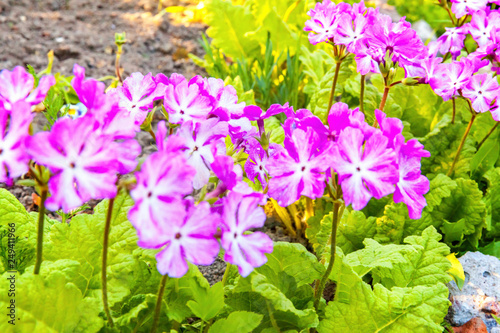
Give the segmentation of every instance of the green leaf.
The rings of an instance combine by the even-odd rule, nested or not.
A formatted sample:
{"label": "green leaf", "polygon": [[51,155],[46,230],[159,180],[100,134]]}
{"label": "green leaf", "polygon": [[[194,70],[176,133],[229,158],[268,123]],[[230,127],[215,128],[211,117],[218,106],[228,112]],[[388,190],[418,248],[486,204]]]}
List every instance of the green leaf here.
{"label": "green leaf", "polygon": [[484,197],[483,200],[486,205],[487,210],[486,223],[486,228],[485,239],[491,239],[500,237],[500,186],[499,188],[500,180],[500,168],[496,168],[487,172],[484,176],[488,182],[488,188]]}
{"label": "green leaf", "polygon": [[[371,238],[375,236],[376,228],[376,217],[370,217],[367,218],[363,212],[354,210],[350,211],[346,209],[344,212],[339,224],[337,232],[337,245],[347,254],[356,250],[363,248],[363,240],[366,238]],[[330,237],[331,231],[328,234]]]}
{"label": "green leaf", "polygon": [[480,179],[483,174],[489,170],[493,168],[498,159],[500,155],[500,140],[487,140],[481,147],[474,156],[471,161],[470,167],[474,179]]}
{"label": "green leaf", "polygon": [[260,53],[260,44],[254,40],[255,36],[253,38],[247,36],[247,32],[258,30],[254,17],[247,8],[237,5],[233,5],[230,1],[218,0],[211,0],[205,3],[205,7],[208,15],[204,18],[209,27],[206,34],[212,39],[212,45],[218,48],[228,56],[236,59],[241,57],[248,58],[258,57]]}
{"label": "green leaf", "polygon": [[500,241],[494,241],[496,242],[491,242],[485,246],[480,248],[479,247],[480,252],[481,252],[485,254],[494,256],[500,259]]}
{"label": "green leaf", "polygon": [[199,292],[193,294],[194,300],[187,302],[188,307],[191,309],[194,315],[200,318],[204,321],[207,321],[215,317],[224,306],[224,294],[222,282],[218,282],[209,289],[203,290]]}
{"label": "green leaf", "polygon": [[329,237],[331,230],[331,215],[328,219],[329,214],[332,210],[332,203],[318,198],[315,202],[315,209],[314,216],[310,217],[307,221],[306,237],[308,238],[309,242],[313,247],[314,251],[319,258],[323,252],[324,247],[329,239],[324,236]]}
{"label": "green leaf", "polygon": [[274,116],[268,118],[264,120],[264,125],[267,133],[271,133],[270,141],[274,143],[281,144],[283,144],[285,136],[284,130],[282,125],[279,120],[275,117]]}
{"label": "green leaf", "polygon": [[[435,127],[432,131],[423,138],[420,141],[431,154],[431,157],[422,159],[422,174],[424,174],[430,179],[434,178],[437,174],[442,173],[446,174],[450,168],[456,154],[457,150],[465,131],[466,125],[461,123],[452,124],[449,121],[449,116],[445,115],[441,123]],[[476,150],[473,137],[468,136],[459,157],[454,169],[454,174],[455,178],[466,177],[467,179],[470,171],[470,164]]]}
{"label": "green leaf", "polygon": [[324,272],[324,267],[318,261],[315,256],[308,251],[303,245],[299,244],[280,242],[276,242],[272,253],[266,255],[268,262],[263,266],[256,269],[256,271],[266,276],[271,281],[273,281],[277,286],[281,271],[294,278],[297,287],[301,287],[303,285],[312,283],[315,279],[320,279]]}
{"label": "green leaf", "polygon": [[251,312],[243,311],[238,311],[230,313],[227,318],[219,319],[212,325],[208,331],[208,333],[217,333],[221,332],[228,333],[248,333],[253,332],[255,328],[257,328],[262,320],[263,316],[259,314]]}
{"label": "green leaf", "polygon": [[[28,271],[21,275],[16,275],[16,326],[11,325],[5,320],[0,321],[0,331],[5,332],[86,332],[96,332],[100,330],[104,323],[103,319],[98,316],[102,308],[102,302],[96,298],[83,297],[81,290],[73,283],[71,277],[76,275],[80,264],[75,261],[62,260],[54,262],[44,261],[39,275],[35,275]],[[2,283],[0,294],[0,306],[5,309],[10,301],[6,283]],[[5,273],[1,278],[4,282],[12,273]]]}

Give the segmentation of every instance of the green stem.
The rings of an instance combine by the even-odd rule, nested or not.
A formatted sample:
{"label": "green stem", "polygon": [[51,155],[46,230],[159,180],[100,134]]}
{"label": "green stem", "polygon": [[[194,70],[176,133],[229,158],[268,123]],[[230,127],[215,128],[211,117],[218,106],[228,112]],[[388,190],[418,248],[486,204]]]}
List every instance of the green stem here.
{"label": "green stem", "polygon": [[489,137],[494,132],[498,126],[499,126],[500,122],[496,122],[496,123],[491,129],[488,133],[479,144],[477,148],[478,151],[479,149]]}
{"label": "green stem", "polygon": [[41,191],[40,202],[38,216],[38,222],[37,241],[36,260],[34,270],[34,274],[39,274],[42,261],[43,247],[43,233],[44,229],[45,211],[45,201],[48,194],[48,190],[46,186],[42,186]]}
{"label": "green stem", "polygon": [[226,285],[229,274],[231,268],[231,264],[229,263],[227,263],[226,267],[222,280],[222,286],[224,287]]}
{"label": "green stem", "polygon": [[467,137],[471,129],[473,123],[476,117],[476,114],[472,114],[471,119],[469,123],[463,136],[452,164],[447,174],[449,178],[452,174],[459,157],[459,156],[464,145]]}
{"label": "green stem", "polygon": [[361,75],[360,88],[360,110],[364,115],[364,102],[365,84],[365,79],[366,75]]}
{"label": "green stem", "polygon": [[333,211],[333,215],[331,237],[331,243],[330,260],[326,270],[319,284],[319,286],[316,290],[314,305],[314,308],[318,311],[319,304],[327,281],[328,281],[329,277],[334,265],[336,249],[336,240],[337,228],[339,216],[340,202],[335,202]]}
{"label": "green stem", "polygon": [[266,298],[266,303],[270,318],[271,323],[276,332],[280,333],[281,332],[275,318],[271,308],[271,306],[268,300]]}
{"label": "green stem", "polygon": [[330,94],[328,106],[326,113],[326,117],[325,120],[327,124],[328,122],[328,118],[330,111],[331,107],[332,107],[337,83],[341,65],[342,61],[338,61],[337,63],[336,61],[336,66],[335,71],[334,78]]}
{"label": "green stem", "polygon": [[384,111],[385,106],[388,96],[390,88],[391,87],[386,85],[384,89],[383,97],[382,98],[381,102],[379,106],[379,110],[382,111]]}
{"label": "green stem", "polygon": [[112,327],[114,326],[113,319],[112,319],[108,302],[107,283],[107,259],[109,236],[111,224],[111,220],[114,203],[114,198],[111,198],[109,201],[106,219],[103,240],[102,265],[101,269],[102,291],[102,295],[104,308],[107,318],[109,326]]}
{"label": "green stem", "polygon": [[120,44],[117,48],[116,56],[115,61],[115,72],[116,76],[121,83],[123,83],[123,80],[121,76],[120,69],[120,60],[122,52],[122,47]]}
{"label": "green stem", "polygon": [[456,99],[454,98],[452,98],[452,103],[453,107],[452,116],[451,124],[454,124],[455,123],[456,111]]}
{"label": "green stem", "polygon": [[159,322],[163,296],[166,285],[168,279],[168,275],[164,275],[161,280],[159,288],[158,293],[155,309],[154,317],[152,326],[151,331],[151,333],[155,333],[158,327]]}

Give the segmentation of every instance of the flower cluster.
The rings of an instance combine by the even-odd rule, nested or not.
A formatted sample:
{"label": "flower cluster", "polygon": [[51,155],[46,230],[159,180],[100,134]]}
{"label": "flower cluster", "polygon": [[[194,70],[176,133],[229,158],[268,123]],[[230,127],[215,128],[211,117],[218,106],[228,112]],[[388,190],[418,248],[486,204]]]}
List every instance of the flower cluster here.
{"label": "flower cluster", "polygon": [[328,42],[336,46],[342,46],[339,49],[335,48],[334,53],[341,59],[350,53],[354,54],[358,72],[364,75],[371,73],[379,73],[384,70],[398,64],[406,70],[408,77],[420,69],[420,63],[426,53],[424,45],[408,22],[403,18],[394,24],[389,16],[381,14],[375,9],[366,7],[363,2],[351,5],[344,3],[335,4],[329,0],[323,0],[307,13],[312,18],[306,22],[304,30],[309,32],[309,41],[313,44]]}

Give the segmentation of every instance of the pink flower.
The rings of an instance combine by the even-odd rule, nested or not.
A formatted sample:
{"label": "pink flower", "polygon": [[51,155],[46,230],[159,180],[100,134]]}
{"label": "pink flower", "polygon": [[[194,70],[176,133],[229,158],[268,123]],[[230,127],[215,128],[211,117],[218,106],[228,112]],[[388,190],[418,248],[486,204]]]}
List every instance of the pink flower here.
{"label": "pink flower", "polygon": [[136,125],[141,125],[147,115],[149,109],[153,108],[153,102],[158,99],[162,99],[167,87],[163,83],[156,84],[150,72],[145,76],[139,72],[133,73],[124,81],[122,86],[115,89],[119,100],[118,105],[126,111],[127,115],[133,119]]}
{"label": "pink flower", "polygon": [[192,193],[192,181],[196,171],[186,162],[186,158],[182,152],[172,152],[160,151],[149,156],[143,164],[140,171],[136,173],[137,185],[130,193],[135,202],[134,206],[129,212],[129,219],[138,232],[140,246],[150,246],[156,240],[157,230],[165,220],[175,220],[184,210],[181,200],[186,195]]}
{"label": "pink flower", "polygon": [[330,110],[328,117],[329,131],[328,135],[328,139],[336,142],[342,130],[349,127],[359,128],[368,135],[374,129],[366,123],[364,115],[358,108],[352,109],[354,110],[349,109],[348,105],[341,102],[339,102],[334,104]]}
{"label": "pink flower", "polygon": [[481,10],[485,10],[488,2],[488,0],[451,0],[452,4],[451,10],[455,15],[458,18],[460,18],[475,11]]}
{"label": "pink flower", "polygon": [[155,232],[155,237],[148,244],[138,243],[141,247],[158,249],[164,247],[156,256],[158,271],[163,275],[167,274],[171,277],[175,278],[179,278],[186,274],[188,269],[187,261],[197,265],[209,265],[213,263],[219,252],[220,247],[214,236],[221,218],[216,214],[211,213],[209,204],[206,201],[196,205],[191,201],[187,200],[176,204],[182,208],[176,215],[170,218],[160,215],[161,219],[151,232]]}
{"label": "pink flower", "polygon": [[4,70],[0,71],[0,106],[7,110],[11,110],[13,105],[14,104],[19,101],[23,101],[31,105],[36,105],[43,101],[50,87],[55,84],[55,80],[53,76],[50,75],[44,76],[40,79],[38,86],[34,89],[34,77],[26,71],[23,67],[17,66],[12,71]]}
{"label": "pink flower", "polygon": [[248,152],[249,155],[245,164],[244,167],[247,178],[255,183],[256,176],[264,188],[267,184],[267,173],[268,173],[266,165],[270,157],[274,155],[276,151],[280,150],[282,147],[274,143],[271,143],[268,150],[269,156],[264,150],[261,145],[254,140],[255,143],[249,147]]}
{"label": "pink flower", "polygon": [[355,44],[363,38],[368,22],[368,18],[360,14],[355,16],[354,21],[351,15],[344,13],[340,17],[337,28],[337,33],[335,37],[335,42],[346,46],[349,52],[356,52]]}
{"label": "pink flower", "polygon": [[465,25],[464,27],[477,43],[479,47],[483,47],[491,43],[492,36],[491,35],[496,27],[500,26],[500,14],[496,11],[492,11],[488,12],[483,10],[479,10],[472,14],[471,22]]}
{"label": "pink flower", "polygon": [[200,84],[196,83],[197,76],[189,81],[185,79],[179,82],[175,85],[171,84],[167,86],[164,98],[164,106],[169,115],[169,122],[175,124],[182,124],[182,123],[190,120],[196,123],[206,119],[213,110],[213,103],[207,91],[204,90]]}
{"label": "pink flower", "polygon": [[184,148],[188,163],[195,168],[196,174],[193,180],[193,187],[198,190],[208,183],[210,176],[210,166],[214,161],[214,155],[225,155],[225,144],[224,139],[228,133],[227,122],[220,122],[215,118],[210,118],[201,123],[195,123],[188,121],[182,125],[177,135],[184,139],[185,143]]}
{"label": "pink flower", "polygon": [[76,208],[91,199],[113,198],[116,194],[116,176],[119,166],[117,151],[117,143],[110,138],[103,136],[97,131],[98,123],[92,117],[85,117],[74,120],[69,118],[61,118],[55,123],[50,132],[41,132],[28,139],[27,151],[37,163],[48,167],[53,174],[48,184],[51,195],[46,202],[46,207],[52,211],[62,208],[65,213]]}
{"label": "pink flower", "polygon": [[472,76],[467,85],[462,92],[464,97],[466,97],[470,99],[472,103],[472,107],[476,112],[481,113],[486,112],[490,110],[492,106],[492,102],[500,96],[500,88],[496,78],[492,77],[492,75],[488,73],[483,74],[479,74]]}
{"label": "pink flower", "polygon": [[216,189],[206,195],[206,199],[216,198],[227,191],[231,191],[243,194],[250,194],[254,192],[243,180],[243,172],[240,165],[234,163],[233,157],[224,155],[215,156],[214,161],[211,166],[212,170],[219,181]]}
{"label": "pink flower", "polygon": [[315,9],[308,12],[308,14],[312,18],[305,22],[305,26],[304,31],[310,31],[308,36],[310,43],[314,45],[319,43],[324,42],[334,37],[337,26],[336,18],[337,10],[335,4],[330,5],[327,7],[324,6],[327,2],[331,4],[330,0],[326,0],[322,3],[316,3]]}
{"label": "pink flower", "polygon": [[398,152],[397,158],[397,162],[399,170],[399,177],[393,197],[395,203],[403,202],[407,205],[410,219],[417,219],[421,218],[422,211],[426,204],[426,200],[424,196],[429,190],[429,180],[423,175],[421,175],[421,158],[430,156],[429,152],[424,150],[422,145],[416,139],[412,139],[405,143],[404,138],[400,133],[396,140],[396,144]]}
{"label": "pink flower", "polygon": [[259,228],[263,226],[266,218],[264,211],[258,205],[262,198],[262,195],[257,193],[248,195],[244,195],[234,192],[230,192],[228,196],[223,199],[223,217],[221,244],[225,251],[224,260],[232,264],[237,265],[240,273],[244,277],[248,276],[255,268],[263,265],[268,261],[264,253],[271,253],[273,250],[273,242],[267,235],[261,232],[254,232],[251,234],[243,234],[248,230],[252,228]]}
{"label": "pink flower", "polygon": [[21,176],[28,171],[29,156],[26,151],[25,142],[29,136],[29,127],[32,120],[31,109],[30,105],[23,101],[19,101],[11,105],[11,110],[9,111],[0,107],[0,182],[6,182],[10,183],[13,178]]}
{"label": "pink flower", "polygon": [[309,127],[306,131],[299,129],[294,130],[290,137],[285,137],[285,149],[281,149],[272,156],[267,163],[267,168],[271,177],[269,184],[269,195],[273,198],[277,200],[280,206],[287,206],[293,203],[299,199],[301,195],[314,199],[322,196],[325,188],[325,177],[324,172],[332,165],[332,159],[329,153],[332,143],[329,141],[321,141],[314,129]]}
{"label": "pink flower", "polygon": [[468,83],[475,70],[474,64],[468,58],[462,58],[460,62],[456,61],[449,64],[442,64],[438,66],[435,73],[434,80],[430,80],[430,84],[435,93],[441,96],[445,101],[454,96],[458,96],[458,90],[464,88]]}
{"label": "pink flower", "polygon": [[393,193],[395,189],[394,184],[398,181],[397,170],[394,164],[396,156],[392,149],[387,149],[388,139],[380,132],[373,134],[365,143],[363,132],[359,129],[348,127],[341,132],[339,137],[337,146],[334,146],[332,164],[334,169],[338,174],[346,205],[352,204],[353,209],[359,210],[366,206],[372,196],[379,199],[386,195]]}
{"label": "pink flower", "polygon": [[438,38],[437,42],[439,43],[439,52],[444,55],[449,51],[454,58],[454,59],[459,56],[464,46],[464,41],[466,37],[466,31],[461,27],[453,27],[451,28],[445,28],[446,32]]}

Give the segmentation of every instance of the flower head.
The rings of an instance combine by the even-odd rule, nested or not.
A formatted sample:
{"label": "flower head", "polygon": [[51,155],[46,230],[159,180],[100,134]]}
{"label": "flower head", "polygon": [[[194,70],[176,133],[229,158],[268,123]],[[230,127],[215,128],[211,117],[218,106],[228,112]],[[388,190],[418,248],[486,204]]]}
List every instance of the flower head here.
{"label": "flower head", "polygon": [[488,0],[451,0],[452,4],[451,10],[457,18],[460,18],[475,11],[481,11],[485,10],[488,2]]}
{"label": "flower head", "polygon": [[257,193],[248,195],[244,195],[236,192],[231,192],[223,199],[222,230],[221,244],[225,251],[224,258],[227,262],[238,266],[240,274],[244,277],[248,276],[252,272],[255,267],[261,266],[267,262],[267,258],[263,253],[271,253],[273,249],[273,242],[267,235],[261,232],[254,232],[250,234],[245,234],[245,232],[252,228],[259,228],[263,226],[266,218],[264,210],[257,206],[262,199],[262,195]]}
{"label": "flower head", "polygon": [[488,73],[483,74],[478,74],[473,76],[469,81],[467,85],[462,92],[464,97],[466,97],[470,99],[472,103],[472,107],[476,112],[481,113],[489,111],[492,107],[492,102],[496,99],[500,97],[500,87],[496,78],[492,77],[492,75]]}

